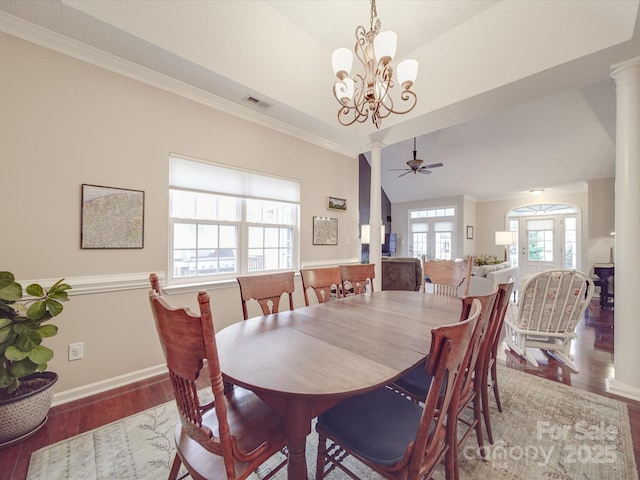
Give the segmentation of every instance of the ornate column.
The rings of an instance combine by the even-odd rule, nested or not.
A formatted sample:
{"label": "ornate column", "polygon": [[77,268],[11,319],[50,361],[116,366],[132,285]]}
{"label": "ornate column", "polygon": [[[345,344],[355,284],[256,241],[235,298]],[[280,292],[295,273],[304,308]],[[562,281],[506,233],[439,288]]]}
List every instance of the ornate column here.
{"label": "ornate column", "polygon": [[382,224],[381,185],[381,151],[384,146],[383,142],[375,142],[369,145],[371,149],[371,177],[370,200],[370,216],[369,220],[370,230],[369,262],[375,264],[375,268],[374,291],[381,291],[381,270],[382,247],[381,228]]}
{"label": "ornate column", "polygon": [[637,366],[640,361],[640,350],[637,345],[640,334],[640,323],[638,319],[637,288],[640,269],[640,222],[638,215],[640,207],[640,130],[640,56],[611,67],[611,77],[616,81],[616,147],[615,170],[615,257],[615,319],[614,356],[615,376],[607,380],[607,390],[612,393],[640,401],[640,377],[637,372]]}

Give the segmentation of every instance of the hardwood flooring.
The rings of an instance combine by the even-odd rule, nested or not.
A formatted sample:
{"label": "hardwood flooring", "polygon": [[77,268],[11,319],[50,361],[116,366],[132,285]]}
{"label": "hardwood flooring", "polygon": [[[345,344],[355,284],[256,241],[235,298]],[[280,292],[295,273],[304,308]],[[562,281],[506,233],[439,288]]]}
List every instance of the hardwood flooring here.
{"label": "hardwood flooring", "polygon": [[[35,450],[173,399],[173,395],[168,376],[163,375],[73,402],[54,407],[50,411],[48,421],[44,428],[33,437],[17,445],[0,451],[0,480],[24,480],[27,474],[30,455]],[[585,390],[619,399],[628,404],[636,464],[640,466],[640,403],[613,396],[605,392],[605,379],[613,374],[613,311],[600,309],[595,301],[587,311],[585,321],[580,324],[574,354],[580,373],[574,374],[561,364],[540,352],[536,357],[540,365],[536,368],[528,364],[505,347],[501,350],[505,352],[504,364],[509,367]],[[207,384],[203,379],[202,386]]]}

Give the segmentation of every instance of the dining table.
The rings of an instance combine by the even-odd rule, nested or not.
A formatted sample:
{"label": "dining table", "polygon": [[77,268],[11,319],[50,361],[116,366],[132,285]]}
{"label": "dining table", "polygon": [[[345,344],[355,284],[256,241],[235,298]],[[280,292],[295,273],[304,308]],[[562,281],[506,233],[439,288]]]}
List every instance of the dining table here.
{"label": "dining table", "polygon": [[429,352],[433,327],[459,322],[462,304],[459,298],[408,291],[376,291],[248,319],[223,328],[215,335],[222,372],[228,381],[253,391],[283,418],[288,453],[287,478],[293,480],[307,479],[306,438],[311,432],[313,419],[346,398],[374,390],[394,381],[424,360]]}

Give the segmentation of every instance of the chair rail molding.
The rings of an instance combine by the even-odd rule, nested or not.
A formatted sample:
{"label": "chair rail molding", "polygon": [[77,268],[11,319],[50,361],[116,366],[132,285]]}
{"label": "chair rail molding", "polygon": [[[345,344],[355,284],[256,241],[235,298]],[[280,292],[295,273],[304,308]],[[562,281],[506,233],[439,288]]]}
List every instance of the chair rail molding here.
{"label": "chair rail molding", "polygon": [[[73,287],[68,292],[70,296],[139,289],[149,289],[149,272],[143,272],[141,273],[112,274],[93,276],[66,277],[64,281]],[[49,279],[43,279],[27,280],[19,279],[18,282],[25,287],[33,282],[45,286],[53,285],[60,278],[51,278]],[[162,285],[165,278],[165,273],[160,271],[157,274]]]}

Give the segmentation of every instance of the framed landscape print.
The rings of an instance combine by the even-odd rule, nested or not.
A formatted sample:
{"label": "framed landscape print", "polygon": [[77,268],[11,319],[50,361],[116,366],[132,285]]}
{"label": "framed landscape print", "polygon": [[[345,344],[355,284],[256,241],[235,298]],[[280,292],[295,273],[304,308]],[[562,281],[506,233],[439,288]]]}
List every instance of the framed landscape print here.
{"label": "framed landscape print", "polygon": [[322,217],[313,216],[313,245],[338,245],[338,219],[334,218]]}
{"label": "framed landscape print", "polygon": [[332,210],[346,211],[347,209],[347,200],[341,198],[329,196],[328,198],[327,196],[327,209]]}
{"label": "framed landscape print", "polygon": [[82,184],[81,213],[81,249],[113,249],[144,248],[144,191],[126,189],[93,185]]}

